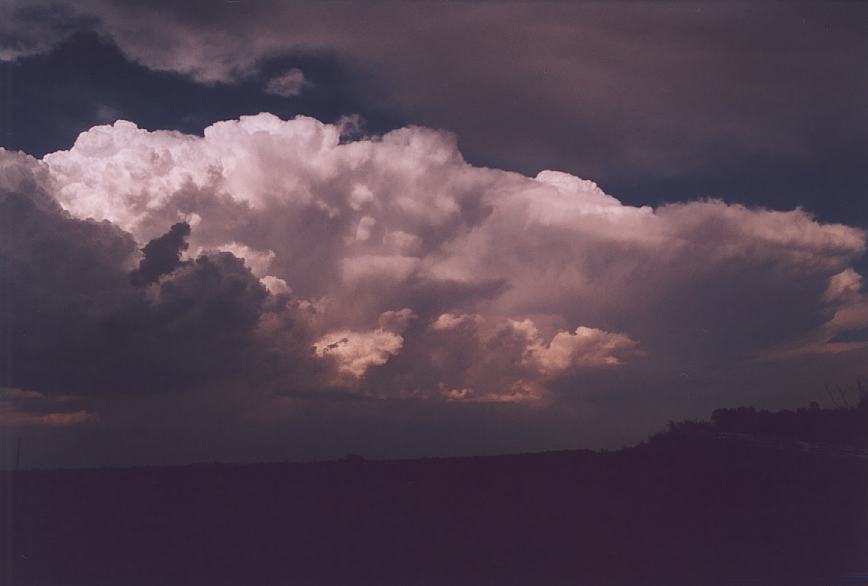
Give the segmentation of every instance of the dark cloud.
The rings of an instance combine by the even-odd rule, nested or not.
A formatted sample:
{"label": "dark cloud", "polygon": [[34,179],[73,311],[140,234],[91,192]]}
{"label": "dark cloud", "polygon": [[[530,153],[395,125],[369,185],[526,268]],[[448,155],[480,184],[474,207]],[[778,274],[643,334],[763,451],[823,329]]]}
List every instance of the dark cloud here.
{"label": "dark cloud", "polygon": [[153,298],[144,306],[131,307],[110,317],[109,326],[121,340],[121,344],[108,348],[102,376],[90,384],[98,388],[160,392],[204,387],[218,380],[243,380],[246,360],[256,345],[253,334],[261,313],[266,295],[265,289],[250,273],[241,260],[227,253],[204,255],[180,267],[159,282]]}
{"label": "dark cloud", "polygon": [[109,223],[74,219],[68,216],[42,187],[36,162],[25,157],[3,152],[4,167],[25,177],[15,185],[5,185],[0,195],[3,223],[0,248],[0,271],[3,283],[2,328],[6,342],[3,354],[3,386],[65,392],[64,381],[71,370],[75,373],[69,380],[70,386],[76,386],[97,361],[98,354],[88,356],[94,338],[98,338],[99,323],[119,304],[123,305],[133,298],[125,290],[129,288],[128,275],[136,249],[135,241],[127,234]]}
{"label": "dark cloud", "polygon": [[76,32],[96,26],[98,22],[96,18],[82,14],[72,6],[61,2],[42,2],[24,3],[12,2],[4,5],[4,17],[0,27],[0,61],[13,61],[20,58],[45,52]]}
{"label": "dark cloud", "polygon": [[46,395],[39,392],[8,388],[0,388],[0,425],[10,429],[76,426],[96,423],[99,419],[99,415],[93,410],[91,401],[79,397]]}
{"label": "dark cloud", "polygon": [[266,305],[267,291],[242,260],[226,252],[207,253],[185,262],[179,260],[191,227],[178,222],[164,235],[146,244],[141,259],[132,236],[110,223],[77,219],[68,215],[40,185],[40,168],[33,159],[2,152],[8,185],[0,193],[0,213],[4,225],[0,242],[0,274],[4,286],[0,324],[4,337],[0,386],[58,396],[140,392],[155,393],[198,388],[220,381],[251,379],[250,370],[266,351],[255,333],[265,312],[281,315],[287,302],[275,299]]}
{"label": "dark cloud", "polygon": [[157,281],[160,276],[170,273],[181,265],[181,255],[189,246],[186,239],[190,234],[190,225],[185,222],[180,222],[173,225],[167,233],[150,241],[142,250],[143,256],[138,268],[130,274],[131,283],[136,286],[142,286]]}

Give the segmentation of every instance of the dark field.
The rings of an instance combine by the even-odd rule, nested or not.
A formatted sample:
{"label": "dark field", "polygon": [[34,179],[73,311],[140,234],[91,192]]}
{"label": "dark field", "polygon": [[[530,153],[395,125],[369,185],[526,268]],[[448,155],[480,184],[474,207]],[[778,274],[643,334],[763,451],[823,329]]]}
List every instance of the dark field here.
{"label": "dark field", "polygon": [[860,575],[868,574],[868,458],[838,450],[803,450],[795,442],[774,445],[717,436],[667,434],[640,446],[606,454],[582,451],[496,457],[377,462],[354,460],[307,464],[211,465],[165,468],[34,471],[3,474],[3,584],[233,584],[541,584],[658,584],[773,583],[802,584],[861,583]]}

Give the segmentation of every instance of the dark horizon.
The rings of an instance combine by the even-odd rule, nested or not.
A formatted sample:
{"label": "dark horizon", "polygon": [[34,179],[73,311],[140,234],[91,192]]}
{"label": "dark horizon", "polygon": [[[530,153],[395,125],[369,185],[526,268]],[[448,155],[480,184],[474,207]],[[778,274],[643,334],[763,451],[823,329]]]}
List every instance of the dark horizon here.
{"label": "dark horizon", "polygon": [[174,467],[0,472],[0,507],[9,513],[0,537],[0,584],[247,584],[251,583],[360,584],[613,584],[849,584],[866,582],[868,519],[863,502],[868,479],[868,393],[854,405],[825,410],[816,405],[790,412],[759,412],[747,408],[716,410],[708,422],[677,422],[639,446],[612,452],[569,451],[507,456],[368,461],[355,454],[330,462],[229,465],[220,463]]}

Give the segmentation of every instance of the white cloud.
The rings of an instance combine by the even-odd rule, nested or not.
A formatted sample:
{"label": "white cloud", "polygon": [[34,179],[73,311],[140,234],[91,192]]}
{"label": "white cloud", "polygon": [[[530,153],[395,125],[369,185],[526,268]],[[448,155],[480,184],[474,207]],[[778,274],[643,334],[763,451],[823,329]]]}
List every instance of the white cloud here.
{"label": "white cloud", "polygon": [[403,344],[403,339],[399,334],[379,328],[371,331],[359,332],[346,330],[330,332],[318,340],[315,346],[317,355],[321,357],[334,357],[337,361],[339,370],[355,377],[361,377],[370,366],[380,366],[386,363],[390,357],[399,353]]}
{"label": "white cloud", "polygon": [[444,313],[437,317],[435,321],[431,325],[432,329],[439,331],[445,331],[452,330],[464,324],[477,324],[482,320],[481,316],[475,315],[462,314]]}
{"label": "white cloud", "polygon": [[476,314],[443,313],[432,321],[429,328],[433,335],[429,358],[438,378],[440,394],[451,401],[465,400],[475,402],[528,402],[546,398],[548,383],[559,377],[584,370],[614,367],[641,355],[637,342],[622,334],[613,334],[597,329],[580,326],[573,332],[559,330],[546,340],[534,320],[527,318],[522,320],[489,318]]}
{"label": "white cloud", "polygon": [[210,248],[199,247],[191,256],[194,258],[212,251],[219,251],[230,252],[235,256],[244,260],[251,272],[258,277],[265,277],[271,264],[276,256],[273,250],[255,250],[245,245],[234,242],[229,242]]}
{"label": "white cloud", "polygon": [[292,290],[284,280],[270,275],[267,275],[260,278],[260,280],[266,288],[272,295],[285,294],[289,294]]}
{"label": "white cloud", "polygon": [[395,311],[388,311],[384,312],[379,316],[378,321],[380,328],[389,331],[400,333],[406,329],[412,321],[419,317],[409,308],[405,308]]}
{"label": "white cloud", "polygon": [[535,326],[528,320],[515,324],[526,332],[529,339],[528,360],[535,364],[544,375],[555,375],[576,367],[588,367],[615,366],[622,363],[639,345],[624,334],[614,334],[597,329],[580,326],[573,332],[559,331],[547,345],[540,338]]}
{"label": "white cloud", "polygon": [[[297,300],[321,307],[310,323],[320,356],[337,359],[343,372],[358,377],[409,347],[421,357],[388,387],[380,380],[381,392],[442,394],[439,386],[475,397],[542,396],[548,380],[598,368],[617,367],[634,361],[640,347],[649,361],[675,369],[687,364],[753,359],[776,348],[811,338],[813,351],[822,353],[844,325],[851,330],[868,321],[854,299],[861,279],[851,265],[865,250],[865,233],[850,226],[819,223],[804,210],[771,211],[707,200],[651,208],[625,205],[593,183],[562,172],[545,171],[534,177],[466,164],[451,134],[415,126],[342,144],[340,127],[301,117],[286,122],[268,113],[213,124],[199,137],[164,131],[149,132],[125,121],[84,131],[70,150],[48,154],[38,166],[40,180],[72,215],[116,222],[143,244],[177,221],[195,218],[190,250],[228,250],[243,258],[273,293],[289,283]],[[456,368],[466,380],[444,377],[436,363],[461,361],[436,340],[462,340],[480,365]],[[378,324],[381,313],[404,306],[428,325],[398,334]],[[496,377],[483,376],[482,367],[499,370]],[[516,363],[500,364],[497,353]]]}

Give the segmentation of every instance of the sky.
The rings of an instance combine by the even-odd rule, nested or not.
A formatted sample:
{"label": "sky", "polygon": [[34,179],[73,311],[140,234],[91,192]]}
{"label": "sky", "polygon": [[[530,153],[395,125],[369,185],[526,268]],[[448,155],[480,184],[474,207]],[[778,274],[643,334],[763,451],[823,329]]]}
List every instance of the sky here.
{"label": "sky", "polygon": [[381,458],[483,454],[575,448],[611,449],[641,441],[671,420],[707,417],[714,408],[741,405],[781,408],[831,402],[828,389],[853,387],[868,357],[868,301],[863,282],[868,214],[868,7],[854,3],[382,3],[11,1],[0,11],[0,466],[11,467],[18,438],[24,466],[104,466],[325,459],[351,452]]}

